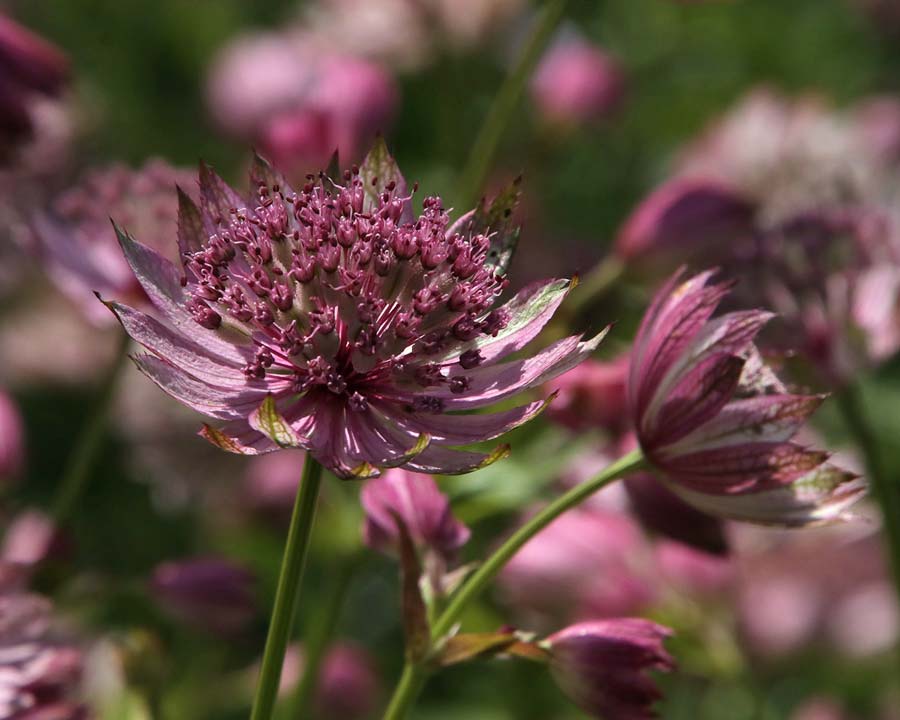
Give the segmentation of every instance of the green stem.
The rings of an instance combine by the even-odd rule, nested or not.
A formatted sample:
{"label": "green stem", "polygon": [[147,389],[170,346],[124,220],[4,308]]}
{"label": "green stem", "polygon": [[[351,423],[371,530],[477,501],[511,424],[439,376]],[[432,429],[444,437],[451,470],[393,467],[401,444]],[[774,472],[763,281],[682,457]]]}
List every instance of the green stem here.
{"label": "green stem", "polygon": [[125,366],[130,340],[127,334],[121,331],[115,357],[102,380],[92,409],[68,460],[53,503],[52,513],[57,525],[62,525],[67,521],[82,495],[96,462],[98,453],[101,448],[114,395],[115,388]]}
{"label": "green stem", "polygon": [[543,8],[525,45],[517,63],[499,91],[475,140],[461,175],[458,196],[458,207],[469,208],[479,196],[494,158],[501,138],[516,108],[529,78],[550,38],[561,20],[567,0],[550,0]]}
{"label": "green stem", "polygon": [[297,609],[299,592],[314,519],[321,482],[323,468],[311,455],[307,455],[300,486],[296,497],[277,587],[274,606],[265,647],[259,681],[250,720],[271,720],[279,687],[284,657]]}
{"label": "green stem", "polygon": [[590,307],[599,299],[621,278],[625,268],[624,263],[614,254],[610,254],[605,257],[587,273],[579,283],[566,305],[569,316],[574,317],[584,310]]}
{"label": "green stem", "polygon": [[[635,472],[645,466],[645,460],[640,450],[636,450],[617,460],[592,479],[578,485],[559,497],[530,519],[508,538],[478,569],[457,592],[432,628],[432,643],[439,643],[455,626],[469,602],[476,598],[525,544],[562,514],[574,507],[616,479]],[[383,720],[403,720],[424,683],[427,670],[422,666],[415,666],[408,662]]]}
{"label": "green stem", "polygon": [[882,513],[884,534],[898,598],[900,598],[900,482],[889,476],[883,464],[880,445],[864,407],[864,400],[859,384],[851,384],[837,396],[837,401],[847,427],[855,439],[864,456],[869,482]]}
{"label": "green stem", "polygon": [[304,720],[312,715],[311,710],[323,660],[335,630],[344,604],[344,600],[360,558],[357,555],[343,559],[337,571],[337,575],[324,601],[320,607],[320,611],[311,624],[304,648],[304,660],[303,673],[294,700],[294,711],[291,716],[297,720]]}

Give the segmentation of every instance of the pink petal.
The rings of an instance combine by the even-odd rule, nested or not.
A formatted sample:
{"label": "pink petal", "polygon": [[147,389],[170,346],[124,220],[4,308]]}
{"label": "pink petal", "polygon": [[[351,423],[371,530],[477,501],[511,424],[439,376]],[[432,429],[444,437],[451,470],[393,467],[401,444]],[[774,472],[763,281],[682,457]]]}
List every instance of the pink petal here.
{"label": "pink petal", "polygon": [[214,235],[219,229],[217,220],[227,220],[233,209],[247,209],[247,202],[233,190],[205,163],[201,161],[199,169],[200,203],[206,236]]}
{"label": "pink petal", "polygon": [[485,467],[507,456],[510,448],[505,445],[499,446],[489,454],[458,450],[432,445],[405,465],[407,469],[430,474],[444,475],[463,474]]}

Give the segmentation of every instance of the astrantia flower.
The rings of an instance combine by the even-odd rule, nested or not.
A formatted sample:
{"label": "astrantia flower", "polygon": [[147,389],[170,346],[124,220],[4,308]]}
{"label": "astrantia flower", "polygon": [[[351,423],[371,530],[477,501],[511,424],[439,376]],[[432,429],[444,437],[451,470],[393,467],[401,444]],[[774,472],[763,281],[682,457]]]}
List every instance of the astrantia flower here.
{"label": "astrantia flower", "polygon": [[36,217],[33,222],[34,233],[44,265],[57,285],[93,320],[108,321],[110,317],[95,300],[94,292],[115,296],[133,304],[146,305],[146,297],[120,252],[110,217],[155,250],[172,259],[177,258],[176,228],[178,205],[175,187],[177,182],[193,190],[192,174],[177,170],[160,160],[150,160],[138,171],[119,165],[89,172],[80,184],[59,196],[48,211]]}
{"label": "astrantia flower", "polygon": [[88,712],[75,698],[83,662],[81,652],[75,647],[57,639],[52,631],[52,606],[46,599],[21,589],[18,569],[14,565],[0,564],[0,717],[12,720],[24,720],[48,718],[55,720],[86,720]]}
{"label": "astrantia flower", "polygon": [[137,365],[162,388],[186,404],[224,424],[202,430],[206,439],[234,453],[255,454],[283,447],[301,447],[342,478],[374,476],[378,468],[401,466],[424,473],[449,474],[475,470],[505,454],[503,446],[492,453],[460,451],[450,447],[492,439],[535,416],[545,403],[538,401],[493,414],[459,415],[511,397],[573,368],[599,344],[603,333],[587,341],[573,335],[527,358],[502,362],[534,338],[565,297],[570,283],[558,280],[532,284],[499,308],[493,307],[503,288],[514,232],[508,219],[516,194],[512,191],[451,224],[439,198],[425,198],[421,216],[415,220],[403,179],[382,143],[370,154],[361,170],[345,174],[341,184],[323,175],[294,192],[260,160],[253,171],[254,195],[246,200],[205,167],[200,172],[200,209],[183,194],[178,232],[184,271],[124,234],[120,238],[126,257],[163,320],[115,303],[109,303],[131,336],[150,351],[136,358]]}
{"label": "astrantia flower", "polygon": [[609,720],[642,720],[655,717],[652,706],[662,696],[648,671],[670,671],[674,666],[674,662],[663,646],[664,639],[672,634],[669,629],[655,623],[637,618],[620,618],[580,623],[569,627],[549,637],[543,644],[549,648],[552,673],[561,689],[584,711],[593,717]]}
{"label": "astrantia flower", "polygon": [[760,358],[752,340],[772,315],[758,310],[730,313],[711,320],[712,314],[729,289],[726,284],[708,284],[713,272],[705,272],[682,282],[678,272],[655,297],[642,322],[633,348],[628,393],[633,423],[644,455],[663,475],[669,488],[684,500],[706,512],[749,521],[789,525],[803,525],[839,518],[864,490],[853,474],[826,463],[827,454],[792,442],[793,435],[824,398],[790,394]]}
{"label": "astrantia flower", "polygon": [[575,432],[597,428],[618,435],[627,423],[627,414],[625,410],[625,388],[629,362],[626,354],[613,360],[605,361],[588,360],[553,381],[547,388],[548,392],[557,394],[555,400],[548,410],[548,417]]}

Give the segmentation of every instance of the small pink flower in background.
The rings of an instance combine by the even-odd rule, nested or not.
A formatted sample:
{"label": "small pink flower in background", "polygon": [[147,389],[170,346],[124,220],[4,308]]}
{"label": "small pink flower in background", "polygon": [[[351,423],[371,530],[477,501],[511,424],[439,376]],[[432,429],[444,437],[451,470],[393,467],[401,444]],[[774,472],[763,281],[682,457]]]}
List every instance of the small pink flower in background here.
{"label": "small pink flower in background", "polygon": [[790,394],[761,359],[752,341],[772,315],[756,310],[730,313],[710,319],[729,289],[727,284],[708,284],[713,273],[705,272],[683,281],[679,271],[656,295],[642,322],[632,352],[628,394],[635,430],[644,455],[663,476],[662,482],[679,497],[704,512],[746,521],[797,526],[827,522],[845,517],[847,508],[859,499],[866,488],[853,474],[827,463],[827,454],[792,442],[793,436],[822,401],[822,397]]}
{"label": "small pink flower in background", "polygon": [[848,715],[839,703],[832,699],[827,697],[815,697],[801,703],[790,715],[790,720],[853,720],[852,716]]}
{"label": "small pink flower in background", "polygon": [[217,558],[196,558],[182,561],[166,562],[156,567],[150,581],[150,590],[155,600],[166,610],[185,623],[219,633],[233,633],[246,627],[256,615],[258,606],[255,590],[255,578],[249,570],[228,560]]}
{"label": "small pink flower in background", "polygon": [[470,530],[453,516],[448,497],[442,493],[431,476],[413,473],[400,469],[386,471],[380,478],[368,480],[361,491],[360,500],[365,513],[364,540],[368,546],[380,551],[396,551],[399,545],[399,533],[396,516],[402,520],[413,542],[419,547],[433,551],[446,560],[451,560],[470,537]]}
{"label": "small pink flower in background", "polygon": [[628,369],[627,354],[610,361],[587,360],[575,368],[555,379],[546,389],[556,393],[555,399],[547,408],[548,417],[575,432],[596,428],[601,428],[617,435],[627,426],[625,388]]}
{"label": "small pink flower in background", "polygon": [[549,650],[553,675],[563,692],[585,712],[594,717],[606,720],[642,720],[655,717],[652,706],[662,695],[649,673],[653,671],[667,672],[674,668],[674,662],[663,646],[663,640],[672,634],[669,629],[650,621],[637,618],[616,618],[576,624],[552,635],[543,642]]}
{"label": "small pink flower in background", "polygon": [[119,297],[133,304],[144,305],[147,299],[121,253],[110,218],[114,218],[121,226],[141,237],[146,244],[169,258],[177,258],[176,227],[178,211],[176,184],[192,193],[196,184],[192,174],[174,169],[162,160],[150,160],[138,171],[119,165],[88,172],[79,185],[65,192],[54,201],[49,211],[35,216],[33,226],[37,249],[48,272],[59,288],[73,300],[92,321],[105,324],[111,318],[96,301],[95,292]]}
{"label": "small pink flower in background", "polygon": [[655,564],[665,581],[684,595],[691,597],[718,595],[727,591],[732,587],[735,573],[733,564],[730,558],[699,551],[688,545],[668,540],[664,540],[654,544]]}
{"label": "small pink flower in background", "polygon": [[0,483],[7,485],[18,478],[23,470],[25,459],[24,429],[19,411],[14,401],[7,393],[0,389]]}
{"label": "small pink flower in background", "polygon": [[287,451],[262,455],[250,458],[243,481],[243,496],[253,510],[282,521],[289,520],[297,492],[302,467],[304,463],[305,452],[288,450]]}
{"label": "small pink flower in background", "polygon": [[605,51],[579,37],[562,37],[549,48],[540,62],[532,78],[531,89],[532,99],[543,119],[548,123],[565,126],[579,126],[595,123],[607,117],[621,102],[624,91],[624,81],[622,73],[617,64]]}
{"label": "small pink flower in background", "polygon": [[[345,641],[340,641],[331,646],[325,656],[320,672],[319,683],[314,702],[313,716],[319,720],[360,720],[371,716],[377,705],[381,693],[380,684],[373,659],[363,648]],[[293,645],[288,648],[282,672],[279,693],[281,697],[291,697],[303,673],[304,660],[301,646]]]}
{"label": "small pink flower in background", "polygon": [[504,274],[511,252],[508,213],[516,198],[510,193],[451,224],[439,198],[425,198],[423,215],[414,221],[404,180],[383,145],[378,145],[359,171],[346,173],[342,185],[323,176],[295,191],[260,160],[254,168],[255,197],[245,200],[206,167],[201,168],[199,209],[183,195],[179,231],[183,272],[153,250],[123,234],[119,240],[133,271],[165,321],[118,303],[108,303],[130,335],[150,352],[134,358],[141,370],[168,393],[190,407],[223,422],[221,428],[204,427],[203,436],[225,450],[253,455],[286,447],[301,447],[342,478],[371,477],[384,467],[402,467],[419,472],[445,474],[469,472],[504,456],[506,447],[487,453],[458,450],[458,446],[494,438],[538,415],[546,403],[537,401],[492,414],[457,414],[495,404],[562,374],[591,354],[604,336],[566,338],[527,358],[500,362],[535,338],[567,294],[569,282],[560,280],[531,284],[499,308],[492,307],[507,283]]}
{"label": "small pink flower in background", "polygon": [[656,599],[655,584],[646,562],[652,559],[637,526],[628,515],[609,508],[597,508],[592,506],[573,509],[561,516],[523,547],[504,568],[498,579],[499,590],[505,602],[521,613],[536,614],[527,625],[546,624],[545,619],[580,619],[593,616],[614,616],[641,611]]}
{"label": "small pink flower in background", "polygon": [[21,585],[21,569],[6,563],[0,563],[0,717],[12,719],[88,720],[88,711],[77,700],[83,665],[82,653],[76,646],[58,637],[54,628],[53,606],[45,598],[26,592]]}
{"label": "small pink flower in background", "polygon": [[6,529],[0,548],[0,562],[10,563],[26,569],[34,569],[50,557],[65,553],[67,542],[50,516],[38,510],[26,510],[16,515],[11,521]]}
{"label": "small pink flower in background", "polygon": [[280,170],[296,178],[325,166],[336,150],[343,165],[358,161],[377,133],[388,130],[398,102],[398,91],[391,76],[378,65],[365,59],[324,47],[315,37],[297,32],[240,37],[226,48],[214,63],[209,79],[208,102],[216,122],[237,139],[255,144]]}
{"label": "small pink flower in background", "polygon": [[56,96],[61,92],[69,74],[68,60],[58,48],[15,22],[4,14],[0,14],[0,157],[5,156],[11,149],[30,136],[34,128],[33,110],[36,98],[43,96]]}
{"label": "small pink flower in background", "polygon": [[869,149],[870,155],[895,163],[900,163],[900,98],[892,96],[874,96],[857,103],[852,110],[852,123],[863,142]]}

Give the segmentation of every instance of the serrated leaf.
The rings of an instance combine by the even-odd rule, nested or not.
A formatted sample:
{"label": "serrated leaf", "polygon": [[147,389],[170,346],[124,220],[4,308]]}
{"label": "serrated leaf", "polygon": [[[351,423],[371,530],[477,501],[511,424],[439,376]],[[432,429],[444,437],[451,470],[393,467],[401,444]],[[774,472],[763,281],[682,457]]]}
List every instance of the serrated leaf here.
{"label": "serrated leaf", "polygon": [[296,434],[286,419],[278,412],[273,395],[267,395],[265,399],[256,410],[249,415],[248,422],[253,428],[262,433],[282,448],[300,447],[301,442],[300,437]]}

